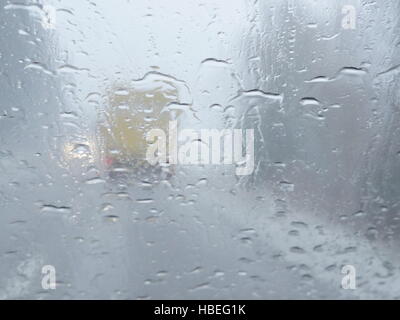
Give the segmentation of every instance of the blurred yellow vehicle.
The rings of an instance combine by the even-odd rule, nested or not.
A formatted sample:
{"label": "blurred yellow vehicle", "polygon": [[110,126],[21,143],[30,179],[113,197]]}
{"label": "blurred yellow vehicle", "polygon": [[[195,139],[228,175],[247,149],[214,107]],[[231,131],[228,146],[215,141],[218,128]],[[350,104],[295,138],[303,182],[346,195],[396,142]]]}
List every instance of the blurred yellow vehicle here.
{"label": "blurred yellow vehicle", "polygon": [[120,173],[130,172],[140,176],[144,174],[155,173],[159,174],[163,172],[170,176],[174,169],[170,165],[166,166],[157,165],[153,166],[146,161],[146,151],[149,144],[146,140],[146,134],[152,129],[160,129],[168,132],[169,121],[177,118],[181,110],[171,110],[170,105],[178,102],[179,85],[166,76],[155,73],[149,73],[142,80],[134,81],[132,85],[116,85],[107,92],[107,102],[100,131],[101,156],[106,169],[114,176]]}

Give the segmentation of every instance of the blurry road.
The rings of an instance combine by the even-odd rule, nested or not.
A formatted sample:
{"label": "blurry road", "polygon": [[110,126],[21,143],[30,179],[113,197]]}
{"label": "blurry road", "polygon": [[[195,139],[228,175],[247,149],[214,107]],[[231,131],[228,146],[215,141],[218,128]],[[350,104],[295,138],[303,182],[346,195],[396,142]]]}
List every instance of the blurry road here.
{"label": "blurry road", "polygon": [[[170,1],[166,5],[152,0],[144,3],[72,0],[45,3],[56,7],[57,16],[55,29],[42,28],[42,5],[1,3],[0,102],[0,299],[21,298],[111,298],[116,299],[279,298],[396,298],[400,296],[398,249],[399,209],[399,132],[398,127],[400,42],[399,3],[393,0],[383,4],[352,1],[326,3],[267,0],[254,3],[242,0],[217,3],[213,1]],[[112,180],[104,167],[98,130],[109,105],[107,90],[117,83],[130,86],[146,79],[150,72],[181,86],[179,106],[185,111],[180,121],[182,128],[201,129],[235,127],[256,129],[256,172],[238,181],[232,166],[177,166],[175,176],[162,182],[157,176]],[[41,288],[41,268],[49,263],[57,269],[57,289],[49,292]],[[341,28],[341,9],[344,4],[353,4],[359,17],[355,31]],[[357,290],[341,289],[343,265],[353,265],[357,272]],[[156,87],[161,80],[156,77],[151,80]]]}

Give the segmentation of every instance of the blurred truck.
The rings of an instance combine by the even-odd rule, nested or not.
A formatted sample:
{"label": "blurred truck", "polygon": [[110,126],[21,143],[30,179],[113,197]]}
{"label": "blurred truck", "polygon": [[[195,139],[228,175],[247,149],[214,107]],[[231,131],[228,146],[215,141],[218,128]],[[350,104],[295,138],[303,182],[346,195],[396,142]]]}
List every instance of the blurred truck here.
{"label": "blurred truck", "polygon": [[111,177],[117,177],[131,175],[141,178],[151,178],[153,182],[156,178],[168,178],[174,173],[174,168],[168,164],[162,164],[150,165],[146,159],[146,152],[149,144],[146,140],[146,134],[153,129],[161,129],[167,134],[170,120],[176,120],[183,111],[173,107],[179,104],[180,82],[167,76],[154,72],[150,72],[143,79],[136,81],[129,85],[115,85],[106,92],[107,100],[103,118],[99,130],[101,159],[104,167]]}

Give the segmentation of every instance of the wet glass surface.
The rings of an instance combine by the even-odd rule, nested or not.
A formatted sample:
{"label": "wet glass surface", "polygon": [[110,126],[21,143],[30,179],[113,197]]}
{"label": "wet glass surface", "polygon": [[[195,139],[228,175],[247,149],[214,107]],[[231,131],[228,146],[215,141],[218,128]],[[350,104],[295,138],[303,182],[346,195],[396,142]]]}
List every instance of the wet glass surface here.
{"label": "wet glass surface", "polygon": [[[399,269],[400,189],[400,80],[400,1],[343,0],[331,1],[301,0],[160,1],[0,0],[0,298],[84,299],[178,299],[389,298],[400,297]],[[171,157],[171,122],[181,129],[254,130],[254,168],[245,175],[237,174],[241,163],[184,164],[181,148],[175,160]],[[163,140],[148,141],[147,134],[153,129],[165,131],[166,137],[166,161],[153,164],[147,161],[149,146]],[[177,144],[212,148],[213,140],[177,137]],[[56,289],[46,288],[44,266],[55,267]]]}

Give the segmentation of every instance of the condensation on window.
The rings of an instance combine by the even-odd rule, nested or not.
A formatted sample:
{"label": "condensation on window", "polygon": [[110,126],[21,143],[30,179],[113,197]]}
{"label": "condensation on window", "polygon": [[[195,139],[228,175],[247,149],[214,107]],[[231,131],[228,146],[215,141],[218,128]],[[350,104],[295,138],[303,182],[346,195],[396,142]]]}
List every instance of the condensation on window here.
{"label": "condensation on window", "polygon": [[0,0],[0,299],[298,299],[399,298],[400,162],[400,24],[400,1],[345,0],[329,1],[305,0],[171,0],[167,1],[99,0]]}

